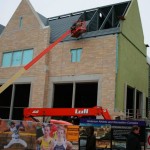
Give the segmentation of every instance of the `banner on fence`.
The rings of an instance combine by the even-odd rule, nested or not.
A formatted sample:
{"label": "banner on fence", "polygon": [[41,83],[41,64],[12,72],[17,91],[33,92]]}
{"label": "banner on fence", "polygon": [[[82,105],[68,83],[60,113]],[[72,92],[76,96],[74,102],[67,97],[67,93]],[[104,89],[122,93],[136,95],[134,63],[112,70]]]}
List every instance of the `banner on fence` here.
{"label": "banner on fence", "polygon": [[5,120],[1,119],[0,122],[0,149],[4,149],[9,148],[14,149],[18,149],[18,150],[26,148],[32,150],[43,150],[47,149],[51,150],[52,149],[65,149],[70,150],[76,145],[72,145],[74,141],[78,141],[78,127],[76,126],[70,126],[70,127],[65,125],[55,124],[44,123],[27,121]]}
{"label": "banner on fence", "polygon": [[137,125],[140,127],[140,139],[143,149],[145,149],[145,128],[146,124],[145,121],[138,121],[120,120],[108,120],[90,119],[80,119],[80,127],[79,131],[80,135],[79,145],[79,149],[85,150],[86,148],[85,149],[86,138],[85,138],[87,134],[86,133],[86,128],[89,126],[94,126],[94,132],[96,136],[96,146],[97,150],[126,150],[126,139],[128,135],[131,130],[132,126]]}

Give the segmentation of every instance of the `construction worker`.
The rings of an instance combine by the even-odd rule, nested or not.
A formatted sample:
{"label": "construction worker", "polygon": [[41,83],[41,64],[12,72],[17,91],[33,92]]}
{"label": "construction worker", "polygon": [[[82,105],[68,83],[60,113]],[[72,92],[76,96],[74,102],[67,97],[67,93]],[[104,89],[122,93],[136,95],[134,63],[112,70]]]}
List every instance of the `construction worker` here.
{"label": "construction worker", "polygon": [[136,126],[133,126],[130,133],[127,138],[126,146],[126,150],[141,150],[140,140],[139,136],[140,132],[140,127]]}
{"label": "construction worker", "polygon": [[88,134],[87,139],[86,150],[96,150],[96,138],[94,134],[94,127],[93,126],[89,126],[87,129],[87,136]]}

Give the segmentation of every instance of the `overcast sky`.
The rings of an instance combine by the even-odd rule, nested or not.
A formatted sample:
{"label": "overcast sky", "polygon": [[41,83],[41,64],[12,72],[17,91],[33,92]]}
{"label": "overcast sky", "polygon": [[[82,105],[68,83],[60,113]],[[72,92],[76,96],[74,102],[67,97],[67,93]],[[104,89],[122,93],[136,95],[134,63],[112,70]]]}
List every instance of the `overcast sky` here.
{"label": "overcast sky", "polygon": [[[114,3],[126,1],[128,0],[30,0],[31,3],[35,10],[40,13],[46,17],[51,17],[69,13],[87,9],[94,8],[101,6],[108,5]],[[144,42],[150,46],[150,4],[150,0],[138,0],[139,7],[141,18],[143,28],[144,36]],[[0,0],[0,24],[6,26],[11,17],[18,6],[20,4],[21,0]],[[150,56],[150,48],[147,48],[147,54],[149,58]]]}

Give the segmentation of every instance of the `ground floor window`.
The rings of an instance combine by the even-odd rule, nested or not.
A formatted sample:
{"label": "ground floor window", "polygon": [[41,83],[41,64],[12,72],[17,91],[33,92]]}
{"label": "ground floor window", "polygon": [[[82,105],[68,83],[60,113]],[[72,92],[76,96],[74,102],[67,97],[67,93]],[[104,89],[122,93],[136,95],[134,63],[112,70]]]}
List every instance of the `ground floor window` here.
{"label": "ground floor window", "polygon": [[82,108],[86,107],[88,108],[97,106],[97,91],[98,83],[76,83],[75,94],[75,100],[74,107],[78,108],[81,107],[81,108],[84,107]]}
{"label": "ground floor window", "polygon": [[[83,82],[77,83],[79,82],[75,82],[73,83],[54,83],[53,100],[53,108],[90,108],[96,106],[97,106],[97,100],[98,86],[98,82]],[[65,120],[69,121],[70,117],[65,117],[59,116],[61,117],[52,117],[52,118]],[[91,118],[93,118],[92,116]]]}
{"label": "ground floor window", "polygon": [[31,84],[14,84],[12,85],[11,85],[4,91],[0,94],[0,118],[5,119],[22,120],[23,120],[23,110],[24,108],[29,106],[30,89]]}
{"label": "ground floor window", "polygon": [[137,119],[141,118],[144,111],[146,112],[146,107],[144,110],[143,105],[144,105],[143,94],[141,91],[139,91],[136,89],[129,86],[127,86],[126,101],[126,113],[127,117],[132,118],[137,118]]}
{"label": "ground floor window", "polygon": [[54,84],[54,90],[53,107],[56,108],[69,108],[73,107],[78,108],[83,108],[87,107],[88,108],[92,107],[97,106],[97,93],[98,83],[94,82],[87,83],[83,82],[81,83],[64,83]]}
{"label": "ground floor window", "polygon": [[56,108],[71,108],[72,104],[72,100],[73,88],[73,84],[71,83],[65,83],[63,84],[54,84],[54,92],[53,107]]}

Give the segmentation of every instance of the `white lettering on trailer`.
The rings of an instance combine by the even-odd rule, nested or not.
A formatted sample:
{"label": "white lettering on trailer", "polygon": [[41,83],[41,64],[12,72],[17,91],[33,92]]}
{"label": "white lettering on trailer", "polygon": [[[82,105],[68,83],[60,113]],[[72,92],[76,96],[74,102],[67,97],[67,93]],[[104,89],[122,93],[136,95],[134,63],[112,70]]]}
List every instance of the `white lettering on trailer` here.
{"label": "white lettering on trailer", "polygon": [[75,109],[75,114],[88,114],[89,110],[88,109],[78,110],[80,109]]}
{"label": "white lettering on trailer", "polygon": [[39,110],[34,110],[31,112],[35,114],[39,113]]}

